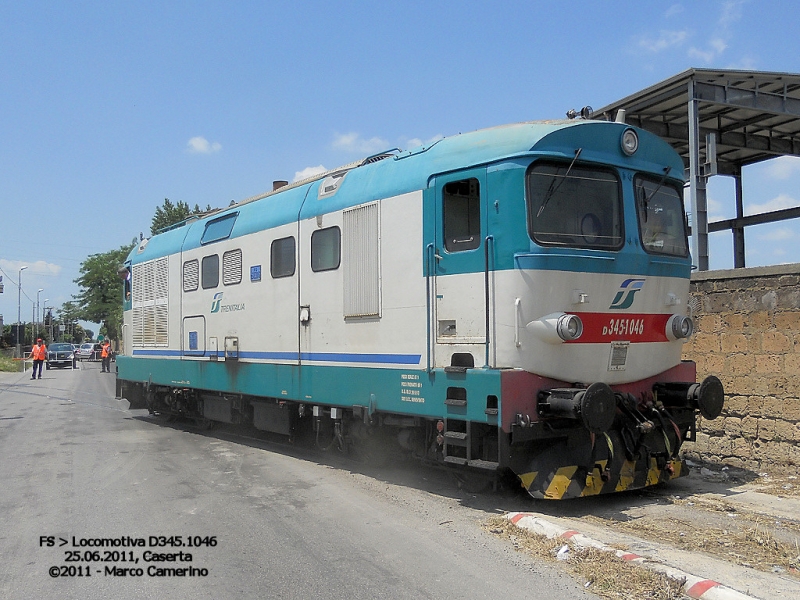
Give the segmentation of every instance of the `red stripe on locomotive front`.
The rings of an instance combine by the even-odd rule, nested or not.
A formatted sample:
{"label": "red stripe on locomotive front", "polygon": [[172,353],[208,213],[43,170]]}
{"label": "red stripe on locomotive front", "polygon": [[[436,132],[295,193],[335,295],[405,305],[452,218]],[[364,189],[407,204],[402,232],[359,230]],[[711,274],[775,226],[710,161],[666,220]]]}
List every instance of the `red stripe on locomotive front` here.
{"label": "red stripe on locomotive front", "polygon": [[583,324],[583,333],[579,338],[565,343],[607,343],[617,341],[626,341],[632,343],[642,343],[665,342],[669,341],[666,335],[666,326],[669,319],[672,315],[668,314],[614,313],[602,313],[576,312],[569,314],[574,314],[580,318]]}

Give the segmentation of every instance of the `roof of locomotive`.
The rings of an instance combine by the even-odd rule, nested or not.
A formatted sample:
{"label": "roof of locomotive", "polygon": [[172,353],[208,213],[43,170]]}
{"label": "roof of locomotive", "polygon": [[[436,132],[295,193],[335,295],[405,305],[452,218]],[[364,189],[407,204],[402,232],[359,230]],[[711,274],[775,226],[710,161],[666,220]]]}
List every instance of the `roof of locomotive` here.
{"label": "roof of locomotive", "polygon": [[[138,263],[203,245],[200,241],[208,222],[232,213],[239,213],[228,239],[365,203],[427,188],[436,175],[476,166],[502,162],[512,162],[517,158],[539,154],[573,159],[578,146],[582,148],[581,160],[599,160],[604,163],[662,172],[667,165],[676,179],[683,178],[683,165],[679,156],[666,142],[646,131],[637,129],[641,142],[639,151],[631,158],[620,150],[620,136],[629,126],[624,124],[589,120],[527,122],[499,126],[444,138],[427,145],[390,155],[376,162],[354,163],[262,195],[247,199],[224,209],[158,234],[131,252],[129,260]],[[347,173],[335,193],[318,199],[318,190],[328,175]],[[585,127],[593,127],[591,138],[587,138]]]}

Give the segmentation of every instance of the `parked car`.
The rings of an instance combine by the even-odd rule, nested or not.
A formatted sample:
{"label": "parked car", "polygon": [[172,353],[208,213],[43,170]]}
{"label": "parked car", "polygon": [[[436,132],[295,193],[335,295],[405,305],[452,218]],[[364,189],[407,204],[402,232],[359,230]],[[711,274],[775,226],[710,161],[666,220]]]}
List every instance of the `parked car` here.
{"label": "parked car", "polygon": [[93,361],[96,360],[100,360],[100,353],[102,349],[101,344],[95,343],[85,343],[80,346],[78,353],[78,359],[82,361],[85,360]]}
{"label": "parked car", "polygon": [[66,343],[54,343],[49,346],[47,356],[46,368],[56,367],[60,368],[67,367],[73,367],[74,360],[74,352],[72,344]]}

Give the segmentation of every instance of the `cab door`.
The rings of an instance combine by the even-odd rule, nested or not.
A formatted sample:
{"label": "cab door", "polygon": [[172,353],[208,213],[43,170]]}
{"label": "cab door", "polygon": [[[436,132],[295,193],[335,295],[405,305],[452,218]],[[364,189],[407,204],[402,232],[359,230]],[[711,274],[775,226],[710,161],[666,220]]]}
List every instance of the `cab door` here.
{"label": "cab door", "polygon": [[[486,238],[487,224],[486,169],[472,169],[435,177],[434,192],[435,217],[434,248],[432,259],[434,282],[434,366],[481,366],[485,362],[481,346],[488,345],[487,331],[486,272],[487,267]],[[473,365],[459,363],[470,360],[468,355],[472,356]]]}

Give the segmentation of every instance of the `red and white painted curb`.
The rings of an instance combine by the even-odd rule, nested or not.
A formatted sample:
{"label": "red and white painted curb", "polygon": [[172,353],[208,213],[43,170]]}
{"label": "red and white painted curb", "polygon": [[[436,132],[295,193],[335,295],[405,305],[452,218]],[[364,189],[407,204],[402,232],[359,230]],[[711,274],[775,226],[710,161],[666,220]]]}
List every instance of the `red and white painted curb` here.
{"label": "red and white painted curb", "polygon": [[756,600],[754,597],[737,591],[712,580],[701,578],[676,568],[669,567],[633,553],[613,548],[603,543],[588,537],[574,530],[564,528],[535,515],[528,513],[509,513],[505,516],[509,521],[517,526],[534,532],[552,539],[558,538],[570,541],[580,547],[592,548],[613,553],[623,560],[640,564],[646,568],[662,573],[673,579],[685,581],[683,592],[691,598],[706,600]]}

